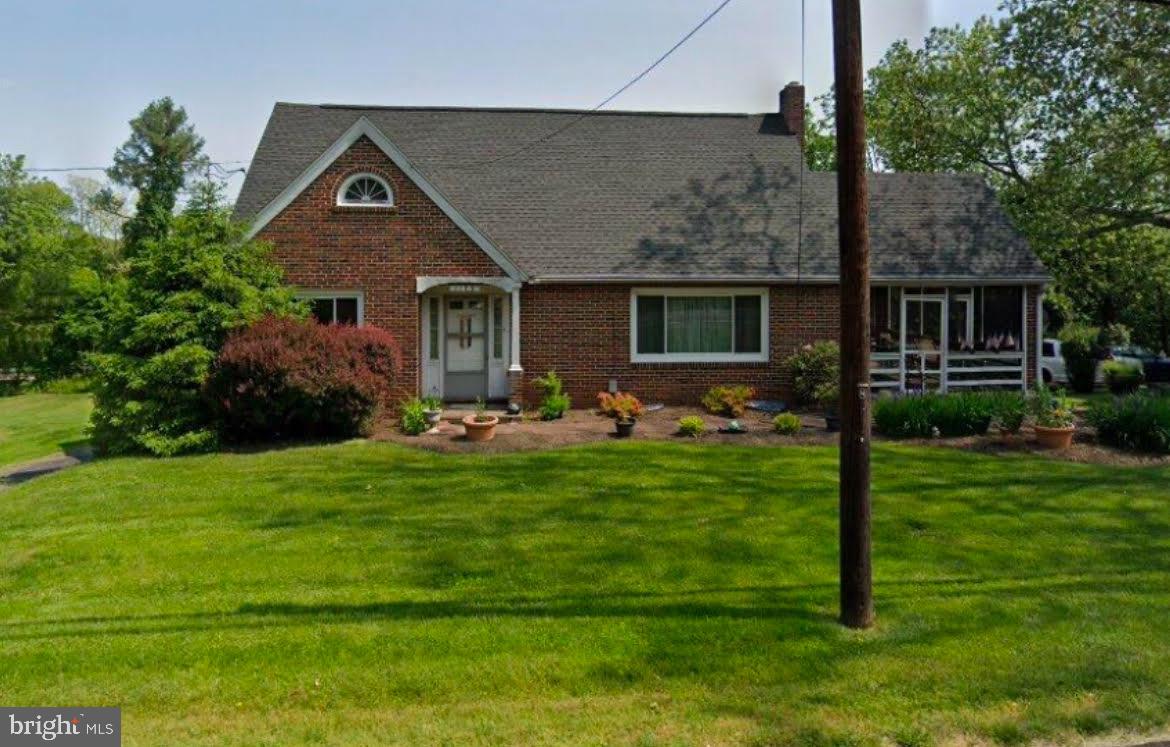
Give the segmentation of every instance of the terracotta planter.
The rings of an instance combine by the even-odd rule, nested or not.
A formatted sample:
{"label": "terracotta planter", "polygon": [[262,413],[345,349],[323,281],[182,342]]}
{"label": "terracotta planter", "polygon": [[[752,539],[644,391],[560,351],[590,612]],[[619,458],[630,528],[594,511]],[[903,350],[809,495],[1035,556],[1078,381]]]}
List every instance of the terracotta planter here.
{"label": "terracotta planter", "polygon": [[498,417],[494,416],[487,416],[487,420],[479,421],[475,415],[468,415],[463,418],[462,422],[464,426],[467,439],[473,442],[482,442],[492,440],[495,434],[495,428],[499,421]]}
{"label": "terracotta planter", "polygon": [[1070,426],[1062,428],[1050,428],[1037,425],[1034,428],[1039,445],[1043,448],[1060,450],[1066,449],[1071,445],[1074,432],[1075,432],[1075,426]]}

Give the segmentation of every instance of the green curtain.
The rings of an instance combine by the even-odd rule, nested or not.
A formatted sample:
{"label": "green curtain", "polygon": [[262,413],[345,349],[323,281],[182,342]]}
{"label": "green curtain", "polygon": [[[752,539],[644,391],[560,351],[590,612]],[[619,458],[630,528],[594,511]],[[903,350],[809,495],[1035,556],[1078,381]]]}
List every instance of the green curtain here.
{"label": "green curtain", "polygon": [[729,296],[703,297],[673,296],[667,299],[667,349],[669,353],[732,353],[732,328],[733,298]]}

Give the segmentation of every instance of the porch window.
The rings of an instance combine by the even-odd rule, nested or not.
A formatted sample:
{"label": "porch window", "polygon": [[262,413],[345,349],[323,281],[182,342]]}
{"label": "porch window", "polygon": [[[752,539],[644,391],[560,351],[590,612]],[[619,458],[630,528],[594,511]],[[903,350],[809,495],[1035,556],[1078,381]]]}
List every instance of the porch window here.
{"label": "porch window", "polygon": [[950,351],[969,352],[975,350],[975,307],[974,302],[975,294],[971,288],[951,288],[948,294],[948,338]]}
{"label": "porch window", "polygon": [[340,324],[358,326],[362,325],[362,300],[360,294],[351,294],[323,292],[312,292],[299,294],[308,301],[312,317],[321,324]]}
{"label": "porch window", "polygon": [[881,353],[898,352],[900,348],[901,288],[885,286],[873,286],[870,293],[871,351]]}
{"label": "porch window", "polygon": [[981,327],[979,335],[982,348],[991,351],[1012,351],[1019,350],[1022,344],[1023,332],[1023,288],[1016,286],[989,286],[981,289],[980,307]]}
{"label": "porch window", "polygon": [[631,309],[632,360],[639,362],[767,361],[767,297],[765,289],[645,289],[634,291]]}

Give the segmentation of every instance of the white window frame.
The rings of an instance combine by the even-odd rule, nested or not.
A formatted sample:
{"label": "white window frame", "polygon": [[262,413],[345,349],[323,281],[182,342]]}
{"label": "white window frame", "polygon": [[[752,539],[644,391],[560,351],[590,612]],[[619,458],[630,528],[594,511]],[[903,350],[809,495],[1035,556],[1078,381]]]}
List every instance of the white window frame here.
{"label": "white window frame", "polygon": [[364,292],[356,290],[297,290],[295,296],[300,299],[309,300],[332,299],[334,303],[334,317],[336,321],[336,300],[342,298],[357,298],[357,327],[364,326]]}
{"label": "white window frame", "polygon": [[[632,289],[630,299],[629,328],[631,363],[767,363],[770,355],[769,292],[767,287],[645,287]],[[760,307],[761,351],[756,353],[638,353],[638,339],[637,301],[639,296],[693,297],[698,296],[747,296],[758,295],[761,300]],[[734,306],[733,302],[732,325],[732,339],[734,342]],[[664,319],[664,324],[668,326],[668,320]]]}
{"label": "white window frame", "polygon": [[[386,179],[376,174],[368,172],[360,172],[347,177],[342,183],[336,194],[336,204],[342,207],[365,208],[392,208],[395,204],[394,192],[389,183]],[[387,190],[388,202],[350,202],[345,200],[345,195],[351,185],[356,181],[365,178],[369,178],[378,182]]]}

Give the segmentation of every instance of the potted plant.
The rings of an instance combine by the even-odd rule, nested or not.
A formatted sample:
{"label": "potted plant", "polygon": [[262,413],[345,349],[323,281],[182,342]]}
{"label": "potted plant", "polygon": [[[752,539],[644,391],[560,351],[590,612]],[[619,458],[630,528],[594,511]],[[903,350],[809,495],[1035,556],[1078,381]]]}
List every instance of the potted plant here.
{"label": "potted plant", "polygon": [[639,399],[632,394],[619,392],[614,394],[603,392],[598,394],[599,408],[603,414],[615,418],[615,435],[619,438],[627,438],[632,435],[636,422],[636,418],[644,412],[645,408]]}
{"label": "potted plant", "polygon": [[840,431],[839,402],[839,386],[837,382],[828,382],[816,388],[816,399],[824,411],[827,432],[836,432]]}
{"label": "potted plant", "polygon": [[477,398],[474,414],[465,416],[462,421],[464,426],[467,439],[474,442],[485,442],[493,439],[495,434],[495,428],[499,421],[498,417],[486,414],[486,406],[482,398]]}
{"label": "potted plant", "polygon": [[1037,385],[1032,401],[1032,407],[1035,419],[1034,431],[1041,447],[1051,449],[1067,449],[1071,444],[1075,428],[1075,421],[1072,410],[1063,394],[1056,394],[1041,383]]}
{"label": "potted plant", "polygon": [[619,417],[615,422],[615,435],[619,438],[629,438],[632,434],[637,421],[633,418],[629,417]]}
{"label": "potted plant", "polygon": [[424,416],[429,426],[433,428],[439,425],[441,419],[442,409],[442,401],[437,395],[429,395],[421,400],[424,411]]}

